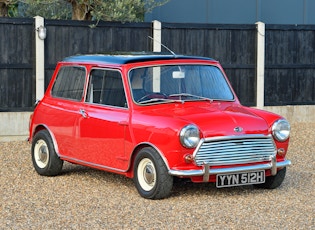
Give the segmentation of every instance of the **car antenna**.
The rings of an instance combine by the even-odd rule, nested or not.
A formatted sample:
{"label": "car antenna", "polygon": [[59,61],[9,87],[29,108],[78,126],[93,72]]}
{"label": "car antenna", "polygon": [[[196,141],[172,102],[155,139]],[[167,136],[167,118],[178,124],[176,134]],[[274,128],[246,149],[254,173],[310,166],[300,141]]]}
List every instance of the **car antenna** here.
{"label": "car antenna", "polygon": [[157,42],[163,47],[167,50],[175,57],[178,56],[174,53],[176,52],[174,52],[166,46],[159,41],[150,36],[148,36],[151,40]]}

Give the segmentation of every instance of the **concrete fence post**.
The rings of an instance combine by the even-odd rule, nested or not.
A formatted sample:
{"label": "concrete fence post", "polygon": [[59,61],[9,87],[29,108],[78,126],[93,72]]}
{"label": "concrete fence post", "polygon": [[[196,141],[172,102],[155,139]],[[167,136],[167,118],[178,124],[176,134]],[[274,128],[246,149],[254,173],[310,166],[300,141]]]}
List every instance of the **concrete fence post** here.
{"label": "concrete fence post", "polygon": [[36,87],[36,100],[41,100],[44,94],[45,82],[44,78],[45,74],[45,64],[44,66],[45,52],[44,40],[46,37],[46,29],[44,26],[44,18],[39,16],[34,16],[35,22],[35,63]]}
{"label": "concrete fence post", "polygon": [[[161,22],[154,20],[153,23],[153,52],[161,52],[162,41],[160,40],[162,39],[161,34]],[[154,67],[153,70],[153,92],[160,92],[160,87],[161,83],[160,76],[160,67]]]}
{"label": "concrete fence post", "polygon": [[161,52],[161,45],[162,43],[161,38],[162,40],[161,33],[161,22],[160,22],[156,20],[154,20],[153,23],[153,52]]}
{"label": "concrete fence post", "polygon": [[257,84],[256,89],[256,107],[262,109],[264,106],[264,79],[265,59],[265,24],[262,22],[258,22],[256,23],[257,33],[257,49],[256,54],[257,52],[256,72],[256,80]]}

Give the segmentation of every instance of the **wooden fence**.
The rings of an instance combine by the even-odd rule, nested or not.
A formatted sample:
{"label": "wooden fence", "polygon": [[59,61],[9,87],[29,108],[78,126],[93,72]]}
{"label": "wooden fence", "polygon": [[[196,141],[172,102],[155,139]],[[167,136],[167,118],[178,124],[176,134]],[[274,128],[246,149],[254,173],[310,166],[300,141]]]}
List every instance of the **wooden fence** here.
{"label": "wooden fence", "polygon": [[33,95],[35,90],[33,82],[34,52],[33,40],[34,32],[33,19],[16,19],[0,18],[0,111],[20,111],[31,110],[34,103]]}
{"label": "wooden fence", "polygon": [[270,25],[266,27],[266,55],[265,78],[265,103],[268,105],[285,105],[289,104],[294,105],[302,105],[315,104],[315,25],[286,26],[276,25]]}
{"label": "wooden fence", "polygon": [[178,53],[182,53],[190,55],[197,55],[211,57],[217,60],[221,63],[225,70],[233,87],[242,103],[245,105],[255,105],[256,99],[256,72],[256,25],[225,25],[203,24],[162,24],[162,42],[173,49],[174,52]]}
{"label": "wooden fence", "polygon": [[[162,23],[162,43],[178,54],[198,55],[212,57],[220,61],[224,68],[243,105],[255,106],[256,100],[256,25],[224,25],[202,24],[182,24]],[[265,105],[315,105],[315,25],[292,26],[276,25],[266,25],[265,44],[266,62],[265,71]],[[101,22],[94,28],[91,22],[52,20],[45,20],[45,26],[47,30],[47,37],[45,41],[45,86],[47,86],[57,61],[61,60],[66,56],[89,53],[102,53],[114,51],[152,51],[152,41],[147,37],[152,35],[152,23],[123,23]],[[35,70],[34,19],[22,19],[0,18],[0,111],[28,111],[32,110],[35,97]]]}

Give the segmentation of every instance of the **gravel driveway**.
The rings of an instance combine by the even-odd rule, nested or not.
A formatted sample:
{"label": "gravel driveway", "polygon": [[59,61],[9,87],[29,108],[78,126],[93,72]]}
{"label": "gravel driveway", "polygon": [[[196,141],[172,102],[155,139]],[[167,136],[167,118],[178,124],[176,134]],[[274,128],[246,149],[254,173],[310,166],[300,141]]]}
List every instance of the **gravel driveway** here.
{"label": "gravel driveway", "polygon": [[315,229],[315,184],[314,180],[315,172],[314,166],[315,158],[315,123],[310,124],[301,123],[292,125],[291,140],[288,157],[294,164],[288,168],[286,179],[280,188],[273,190],[256,189],[251,186],[217,189],[213,184],[194,184],[189,182],[179,181],[174,184],[172,196],[167,199],[154,201],[141,198],[138,194],[131,179],[118,175],[65,163],[62,175],[55,177],[43,177],[38,175],[32,167],[30,151],[30,145],[25,142],[16,142],[0,143],[1,162],[1,204],[0,229],[164,229]]}

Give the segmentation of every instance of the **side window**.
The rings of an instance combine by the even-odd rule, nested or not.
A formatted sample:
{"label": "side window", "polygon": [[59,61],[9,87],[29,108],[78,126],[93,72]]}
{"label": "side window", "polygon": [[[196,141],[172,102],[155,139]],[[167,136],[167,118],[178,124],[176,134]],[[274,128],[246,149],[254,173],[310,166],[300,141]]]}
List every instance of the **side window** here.
{"label": "side window", "polygon": [[54,84],[51,92],[52,96],[57,97],[80,101],[82,99],[84,90],[85,76],[85,68],[81,67],[69,66],[65,66],[67,67],[61,67],[59,71]]}
{"label": "side window", "polygon": [[92,103],[107,105],[121,107],[127,107],[125,93],[121,76],[120,72],[112,70],[104,69],[93,69],[90,74],[90,79],[88,91],[87,96],[87,102]]}

